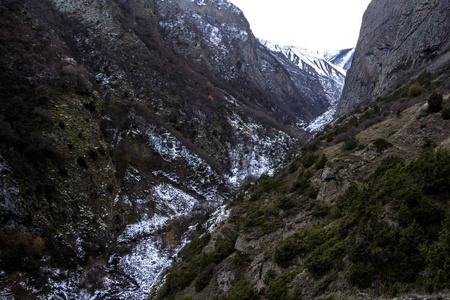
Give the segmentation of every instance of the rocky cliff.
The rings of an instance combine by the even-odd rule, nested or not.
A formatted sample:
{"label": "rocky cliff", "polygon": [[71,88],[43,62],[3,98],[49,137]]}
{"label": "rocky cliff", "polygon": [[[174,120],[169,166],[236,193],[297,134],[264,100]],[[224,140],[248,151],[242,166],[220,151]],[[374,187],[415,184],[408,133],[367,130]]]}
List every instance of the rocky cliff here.
{"label": "rocky cliff", "polygon": [[450,57],[449,51],[450,41],[449,37],[450,27],[450,6],[448,0],[416,0],[412,1],[400,0],[393,1],[373,0],[370,4],[364,16],[352,66],[349,70],[341,102],[338,108],[338,115],[342,115],[361,104],[365,104],[379,96],[384,96],[390,92],[398,85],[402,85],[414,75],[418,74],[426,69],[433,72],[442,69],[443,65],[448,64]]}

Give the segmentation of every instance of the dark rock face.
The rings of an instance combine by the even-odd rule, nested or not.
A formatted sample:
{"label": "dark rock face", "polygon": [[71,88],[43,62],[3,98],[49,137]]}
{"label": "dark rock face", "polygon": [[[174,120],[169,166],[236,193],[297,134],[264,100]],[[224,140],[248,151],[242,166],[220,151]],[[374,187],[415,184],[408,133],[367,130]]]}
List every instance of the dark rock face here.
{"label": "dark rock face", "polygon": [[[169,0],[158,3],[162,36],[167,45],[179,54],[202,65],[206,66],[218,76],[242,92],[249,91],[262,94],[263,98],[258,100],[258,104],[273,112],[276,117],[285,122],[296,122],[300,119],[308,121],[324,112],[329,105],[323,87],[314,76],[302,71],[293,63],[285,64],[286,59],[277,57],[257,40],[250,30],[249,25],[242,12],[232,4],[227,1],[201,1]],[[290,69],[296,69],[293,73]]]}
{"label": "dark rock face", "polygon": [[446,64],[450,59],[448,52],[450,44],[449,36],[450,32],[450,2],[446,0],[397,0],[393,1],[387,0],[372,0],[365,14],[352,66],[348,72],[342,98],[337,111],[338,115],[344,114],[359,105],[366,103],[372,99],[387,92],[405,79],[405,77],[426,68],[432,71],[436,65]]}

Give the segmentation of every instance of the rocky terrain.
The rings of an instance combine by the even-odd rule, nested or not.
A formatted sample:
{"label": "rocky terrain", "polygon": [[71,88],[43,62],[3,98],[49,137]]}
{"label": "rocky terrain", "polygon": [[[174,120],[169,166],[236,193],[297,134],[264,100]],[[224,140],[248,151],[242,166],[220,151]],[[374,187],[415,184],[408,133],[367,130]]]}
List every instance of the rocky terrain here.
{"label": "rocky terrain", "polygon": [[8,1],[0,3],[0,90],[3,96],[0,111],[0,298],[47,298],[51,296],[63,298],[146,298],[161,281],[165,270],[188,240],[187,234],[199,226],[210,231],[230,213],[223,203],[235,188],[264,174],[272,175],[290,150],[298,147],[309,135],[303,128],[313,119],[328,109],[330,102],[319,79],[299,69],[298,76],[291,71],[298,67],[291,63],[287,67],[254,37],[242,12],[227,1],[78,0]]}
{"label": "rocky terrain", "polygon": [[196,239],[180,252],[180,259],[170,272],[155,299],[397,299],[449,299],[449,241],[450,135],[450,67],[448,47],[448,1],[393,1],[373,0],[366,12],[353,62],[346,77],[343,97],[338,105],[338,116],[303,147],[293,154],[288,164],[275,172],[274,177],[264,176],[238,190],[230,199],[231,214],[220,227],[211,233],[192,232]]}
{"label": "rocky terrain", "polygon": [[[242,12],[227,0],[88,0],[7,0],[0,2],[0,204],[0,297],[7,299],[267,299],[300,299],[387,298],[407,293],[428,294],[445,293],[449,288],[448,200],[449,196],[449,120],[448,7],[445,1],[395,1],[393,6],[383,0],[373,0],[365,17],[362,32],[346,81],[343,102],[337,102],[353,51],[348,49],[317,55],[300,48],[275,46],[255,39]],[[385,33],[387,37],[389,56],[377,51]],[[401,66],[407,56],[415,57],[411,64]],[[331,120],[337,104],[340,119]],[[310,130],[318,131],[311,141]]]}
{"label": "rocky terrain", "polygon": [[338,108],[338,114],[342,115],[360,105],[365,104],[379,96],[384,96],[400,85],[404,85],[410,78],[426,69],[432,72],[438,72],[447,66],[449,58],[449,23],[450,7],[448,1],[441,1],[437,0],[431,1],[426,0],[404,1],[372,1],[364,15],[357,47],[360,50],[355,53],[352,66],[349,71],[342,97],[342,101]]}

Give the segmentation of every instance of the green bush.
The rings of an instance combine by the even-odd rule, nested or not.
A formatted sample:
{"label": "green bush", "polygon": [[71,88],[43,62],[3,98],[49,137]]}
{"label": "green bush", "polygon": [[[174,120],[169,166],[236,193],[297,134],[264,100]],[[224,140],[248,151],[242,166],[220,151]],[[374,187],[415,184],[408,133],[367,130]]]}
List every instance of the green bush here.
{"label": "green bush", "polygon": [[289,267],[298,254],[300,249],[299,241],[296,240],[295,237],[288,237],[288,238],[278,244],[275,249],[274,256],[275,261],[280,267],[285,268]]}
{"label": "green bush", "polygon": [[416,97],[420,95],[423,91],[424,87],[418,83],[417,82],[413,84],[408,88],[408,92],[407,95],[409,97]]}
{"label": "green bush", "polygon": [[316,276],[320,276],[326,273],[334,264],[337,260],[341,258],[344,253],[345,249],[345,241],[340,241],[336,238],[332,238],[327,241],[323,244],[319,246],[311,252],[311,254],[306,261],[305,265],[312,274]]}
{"label": "green bush", "polygon": [[372,283],[374,279],[375,268],[370,264],[360,263],[351,267],[347,274],[346,275],[347,280],[352,284],[357,286],[357,287],[365,289],[365,288],[369,288],[372,284]]}
{"label": "green bush", "polygon": [[328,160],[325,154],[324,153],[318,162],[317,162],[315,167],[317,170],[322,169],[324,168]]}
{"label": "green bush", "polygon": [[201,252],[202,250],[208,243],[210,241],[211,235],[210,233],[207,233],[202,236],[193,240],[182,249],[181,253],[182,260],[189,261]]}
{"label": "green bush", "polygon": [[442,108],[443,97],[442,94],[436,93],[438,92],[433,92],[428,99],[428,103],[430,113],[439,112]]}
{"label": "green bush", "polygon": [[212,271],[208,271],[206,272],[202,272],[197,278],[195,282],[195,288],[196,292],[200,292],[201,291],[206,287],[207,287],[211,279],[213,274]]}
{"label": "green bush", "polygon": [[426,87],[430,85],[431,81],[431,73],[427,71],[424,71],[418,76],[417,81],[422,85]]}
{"label": "green bush", "polygon": [[286,281],[284,277],[282,276],[278,276],[271,280],[265,293],[266,298],[272,300],[287,300],[288,296],[288,289]]}
{"label": "green bush", "polygon": [[316,161],[318,157],[314,153],[310,153],[305,155],[301,158],[301,162],[305,168],[308,168],[312,166]]}
{"label": "green bush", "polygon": [[231,289],[229,296],[224,299],[228,300],[256,300],[261,299],[246,280],[241,280],[236,286]]}
{"label": "green bush", "polygon": [[277,199],[277,207],[284,210],[288,210],[293,208],[295,207],[295,203],[293,199],[291,197],[287,196],[282,196]]}
{"label": "green bush", "polygon": [[446,107],[448,108],[444,108],[442,111],[442,118],[445,120],[450,120],[450,107]]}
{"label": "green bush", "polygon": [[380,153],[389,148],[393,146],[392,144],[384,139],[380,138],[379,138],[375,140],[373,144],[376,146],[376,150],[379,154]]}
{"label": "green bush", "polygon": [[310,170],[308,170],[300,172],[295,183],[294,182],[293,190],[297,190],[298,191],[302,194],[308,189],[311,177],[315,174]]}
{"label": "green bush", "polygon": [[309,209],[314,217],[322,217],[326,216],[330,214],[331,206],[330,204],[325,203],[321,201],[315,200],[316,201],[312,201],[308,208],[310,208]]}
{"label": "green bush", "polygon": [[344,143],[342,147],[342,150],[346,151],[350,151],[356,149],[358,145],[358,141],[357,141],[356,137],[352,136],[353,137],[349,137]]}

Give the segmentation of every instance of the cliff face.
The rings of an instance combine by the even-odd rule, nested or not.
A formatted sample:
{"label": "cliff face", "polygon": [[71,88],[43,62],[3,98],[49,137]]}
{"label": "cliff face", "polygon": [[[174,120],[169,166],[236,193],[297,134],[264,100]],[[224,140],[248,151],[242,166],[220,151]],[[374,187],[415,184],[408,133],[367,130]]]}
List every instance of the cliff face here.
{"label": "cliff face", "polygon": [[[348,71],[341,101],[338,107],[338,115],[344,114],[357,106],[368,102],[378,96],[388,93],[393,87],[404,83],[405,79],[425,69],[433,70],[449,62],[450,8],[449,1],[430,0],[397,0],[393,1],[383,0],[372,0],[364,16],[352,66]],[[440,55],[440,59],[436,60]]]}

